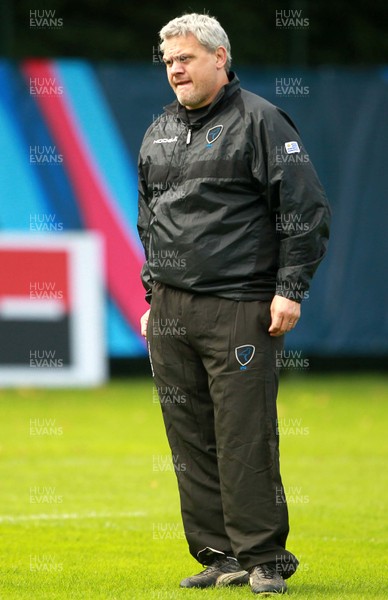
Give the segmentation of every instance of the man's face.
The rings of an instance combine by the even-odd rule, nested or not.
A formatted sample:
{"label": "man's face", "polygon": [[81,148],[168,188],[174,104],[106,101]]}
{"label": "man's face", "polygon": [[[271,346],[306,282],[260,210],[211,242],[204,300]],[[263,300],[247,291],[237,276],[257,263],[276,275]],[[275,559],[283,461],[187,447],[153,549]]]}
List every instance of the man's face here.
{"label": "man's face", "polygon": [[212,102],[221,87],[228,82],[227,76],[223,66],[223,51],[211,52],[201,45],[192,33],[187,36],[178,36],[165,39],[163,59],[166,65],[168,80],[180,103],[189,109],[199,108]]}

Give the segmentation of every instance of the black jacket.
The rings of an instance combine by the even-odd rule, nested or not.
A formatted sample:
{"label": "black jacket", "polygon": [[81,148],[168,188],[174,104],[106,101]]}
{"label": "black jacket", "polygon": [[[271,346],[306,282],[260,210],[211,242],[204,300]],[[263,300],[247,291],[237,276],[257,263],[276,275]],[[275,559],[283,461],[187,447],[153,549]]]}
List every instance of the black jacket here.
{"label": "black jacket", "polygon": [[165,108],[165,112],[146,131],[139,157],[139,210],[138,229],[146,254],[146,262],[142,271],[142,280],[147,291],[146,298],[150,302],[153,282],[157,281],[180,289],[238,300],[270,300],[275,293],[299,301],[308,290],[311,278],[326,251],[330,211],[324,192],[294,125],[285,113],[261,97],[241,89],[238,77],[231,72],[230,80],[207,109],[197,112],[188,111],[176,101]]}

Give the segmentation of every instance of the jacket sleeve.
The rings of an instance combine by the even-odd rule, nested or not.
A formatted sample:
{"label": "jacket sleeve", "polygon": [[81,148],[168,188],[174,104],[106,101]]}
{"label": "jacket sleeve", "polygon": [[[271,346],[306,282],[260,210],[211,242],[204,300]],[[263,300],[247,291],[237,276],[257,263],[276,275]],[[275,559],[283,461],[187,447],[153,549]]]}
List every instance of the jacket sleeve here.
{"label": "jacket sleeve", "polygon": [[145,252],[146,260],[142,268],[141,275],[141,280],[146,291],[145,298],[148,303],[151,304],[152,292],[152,284],[153,284],[149,270],[148,261],[148,254],[149,232],[151,224],[152,214],[150,208],[149,200],[147,192],[147,186],[143,168],[140,155],[139,157],[138,166],[138,232]]}
{"label": "jacket sleeve", "polygon": [[274,225],[279,242],[279,250],[276,294],[300,302],[309,288],[312,277],[326,252],[329,235],[330,210],[326,196],[315,170],[305,149],[296,128],[289,117],[283,111],[271,105],[260,122],[260,164],[255,166],[261,182],[265,181],[267,198],[271,219]]}

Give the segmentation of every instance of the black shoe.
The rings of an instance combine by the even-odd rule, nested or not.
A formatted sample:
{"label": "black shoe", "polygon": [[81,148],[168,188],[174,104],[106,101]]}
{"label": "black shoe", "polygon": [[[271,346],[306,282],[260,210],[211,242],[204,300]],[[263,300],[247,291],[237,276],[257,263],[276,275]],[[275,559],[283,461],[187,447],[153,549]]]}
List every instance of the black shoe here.
{"label": "black shoe", "polygon": [[250,571],[249,578],[249,582],[253,593],[266,595],[279,594],[283,594],[287,592],[287,587],[284,580],[278,572],[275,564],[262,564],[256,566]]}
{"label": "black shoe", "polygon": [[[241,577],[241,573],[245,573],[248,581],[248,573],[242,570],[236,559],[224,556],[221,558],[215,559],[213,563],[200,573],[182,580],[179,587],[188,588],[204,588],[218,585],[217,581],[219,577],[225,574],[234,574]],[[234,583],[232,582],[220,585],[231,585]]]}
{"label": "black shoe", "polygon": [[216,582],[216,587],[224,587],[232,585],[244,585],[249,583],[249,574],[246,570],[241,570],[236,572],[230,573],[225,573],[219,576]]}

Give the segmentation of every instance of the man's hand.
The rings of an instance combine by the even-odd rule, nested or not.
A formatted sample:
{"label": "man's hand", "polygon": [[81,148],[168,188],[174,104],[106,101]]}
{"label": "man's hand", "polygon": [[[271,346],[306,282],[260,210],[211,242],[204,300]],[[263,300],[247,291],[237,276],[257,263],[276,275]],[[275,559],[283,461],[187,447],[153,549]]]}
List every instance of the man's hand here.
{"label": "man's hand", "polygon": [[301,311],[300,304],[294,301],[278,295],[275,295],[271,304],[270,310],[272,319],[269,331],[270,335],[275,337],[280,336],[294,328],[300,317]]}
{"label": "man's hand", "polygon": [[147,327],[149,318],[150,310],[149,308],[143,315],[140,320],[141,330],[141,334],[146,340],[147,338]]}

